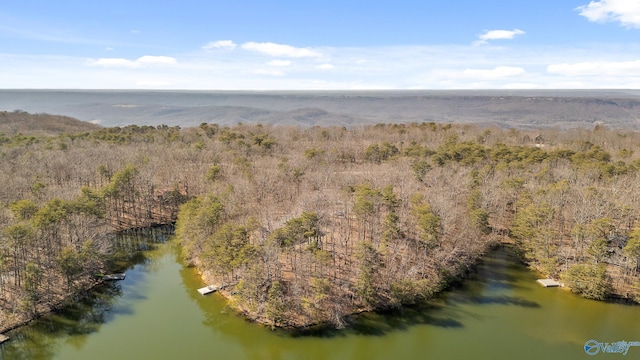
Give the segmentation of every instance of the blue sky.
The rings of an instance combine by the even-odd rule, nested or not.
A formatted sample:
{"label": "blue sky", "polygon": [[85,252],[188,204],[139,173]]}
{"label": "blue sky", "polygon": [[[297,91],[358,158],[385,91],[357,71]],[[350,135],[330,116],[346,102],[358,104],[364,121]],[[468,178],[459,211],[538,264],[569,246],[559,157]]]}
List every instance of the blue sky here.
{"label": "blue sky", "polygon": [[158,89],[282,90],[287,89],[485,89],[560,88],[640,88],[640,0],[563,0],[473,1],[439,0],[351,1],[347,0],[303,1],[193,1],[97,0],[67,1],[4,0],[0,6],[0,88]]}

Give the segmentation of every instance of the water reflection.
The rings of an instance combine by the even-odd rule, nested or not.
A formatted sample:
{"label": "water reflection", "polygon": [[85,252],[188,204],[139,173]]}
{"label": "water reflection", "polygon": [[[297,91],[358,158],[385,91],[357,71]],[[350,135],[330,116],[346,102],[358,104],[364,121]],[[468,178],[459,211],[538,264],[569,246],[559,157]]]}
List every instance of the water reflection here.
{"label": "water reflection", "polygon": [[87,335],[99,331],[101,325],[111,320],[115,314],[111,312],[113,305],[122,294],[120,286],[114,283],[108,283],[97,288],[80,301],[67,306],[63,309],[50,314],[35,321],[27,327],[22,328],[11,333],[11,341],[3,345],[0,351],[0,359],[47,359],[53,356],[60,340],[72,336],[74,346],[81,346]]}
{"label": "water reflection", "polygon": [[159,244],[164,244],[172,235],[174,230],[172,226],[161,226],[145,229],[135,229],[124,231],[113,236],[113,243],[115,255],[109,265],[108,263],[109,268],[115,272],[122,272],[126,269],[136,265],[145,264],[149,264],[148,257],[150,251],[157,249]]}

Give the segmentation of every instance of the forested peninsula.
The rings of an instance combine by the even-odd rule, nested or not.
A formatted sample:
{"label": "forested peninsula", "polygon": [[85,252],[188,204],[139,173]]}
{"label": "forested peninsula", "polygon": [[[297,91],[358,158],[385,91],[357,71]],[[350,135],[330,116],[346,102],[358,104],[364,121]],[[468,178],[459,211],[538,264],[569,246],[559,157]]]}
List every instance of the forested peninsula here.
{"label": "forested peninsula", "polygon": [[482,255],[502,242],[512,244],[529,265],[544,275],[564,281],[571,290],[590,299],[618,297],[640,301],[638,270],[640,255],[640,180],[640,134],[634,131],[610,130],[599,124],[589,129],[535,131],[426,122],[347,127],[306,127],[259,124],[226,126],[203,123],[199,127],[137,126],[102,128],[81,122],[47,131],[34,131],[34,126],[20,128],[18,118],[41,123],[57,122],[62,118],[44,114],[34,115],[18,112],[0,112],[0,123],[13,125],[0,129],[0,328],[5,329],[74,299],[99,281],[94,274],[110,271],[117,256],[112,234],[117,231],[175,222],[185,261],[197,267],[207,283],[225,284],[230,306],[256,321],[275,327],[302,327],[323,322],[343,328],[350,314],[385,308],[396,308],[428,299],[468,272]]}

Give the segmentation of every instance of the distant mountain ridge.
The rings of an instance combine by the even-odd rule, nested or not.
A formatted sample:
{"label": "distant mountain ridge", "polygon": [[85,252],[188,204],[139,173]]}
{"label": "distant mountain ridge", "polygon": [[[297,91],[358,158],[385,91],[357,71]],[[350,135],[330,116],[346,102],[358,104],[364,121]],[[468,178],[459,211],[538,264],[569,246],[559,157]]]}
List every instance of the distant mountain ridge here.
{"label": "distant mountain ridge", "polygon": [[628,90],[607,90],[447,91],[276,91],[269,92],[249,91],[181,91],[85,90],[0,90],[0,110],[11,111],[19,109],[33,113],[61,114],[107,126],[144,125],[196,126],[203,122],[229,125],[241,122],[309,126],[348,126],[379,123],[433,122],[464,123],[522,128],[590,128],[598,123],[614,128],[640,129],[640,91]]}

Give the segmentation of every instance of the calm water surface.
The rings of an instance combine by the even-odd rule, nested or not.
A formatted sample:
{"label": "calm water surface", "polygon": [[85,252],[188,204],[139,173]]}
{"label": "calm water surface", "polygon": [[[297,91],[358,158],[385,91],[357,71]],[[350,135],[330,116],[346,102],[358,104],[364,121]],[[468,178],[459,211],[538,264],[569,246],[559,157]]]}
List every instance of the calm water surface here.
{"label": "calm water surface", "polygon": [[[586,355],[583,349],[586,340],[595,339],[603,342],[626,341],[640,341],[640,307],[620,304],[610,304],[581,299],[560,289],[545,289],[535,284],[536,276],[514,260],[512,253],[507,249],[499,249],[485,259],[474,274],[459,287],[447,292],[423,308],[406,309],[400,314],[377,315],[369,314],[359,317],[350,329],[297,336],[276,332],[244,320],[227,309],[225,302],[219,295],[201,296],[195,290],[204,285],[193,269],[185,267],[180,261],[179,248],[172,240],[164,244],[154,244],[135,265],[127,271],[127,279],[94,292],[89,302],[42,319],[32,325],[9,334],[13,339],[0,347],[0,359],[175,359],[184,358],[259,359],[568,359],[594,358]],[[626,358],[640,358],[640,347],[630,349]],[[621,354],[598,354],[596,358],[621,358]]]}

